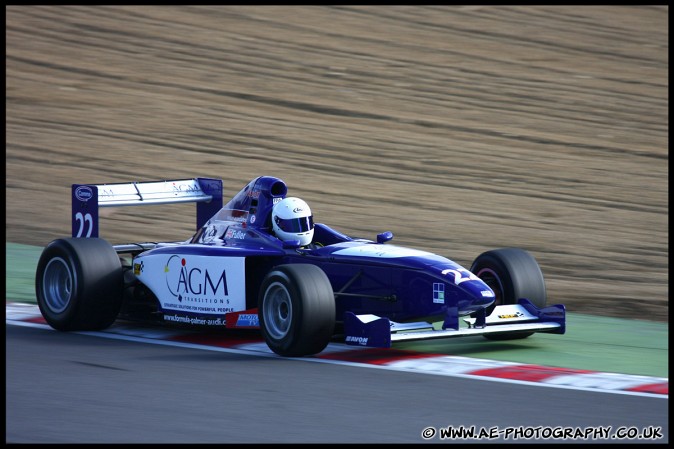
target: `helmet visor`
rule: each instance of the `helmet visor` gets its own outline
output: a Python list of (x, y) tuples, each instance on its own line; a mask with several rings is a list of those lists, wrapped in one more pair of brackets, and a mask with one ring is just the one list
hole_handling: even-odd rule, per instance
[(313, 216), (295, 218), (287, 219), (283, 219), (278, 216), (274, 218), (277, 225), (281, 230), (285, 232), (296, 233), (301, 233), (306, 232), (314, 228)]

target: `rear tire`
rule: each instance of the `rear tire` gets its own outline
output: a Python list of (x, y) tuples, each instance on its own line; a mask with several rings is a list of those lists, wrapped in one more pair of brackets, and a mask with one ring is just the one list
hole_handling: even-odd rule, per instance
[[(491, 314), (497, 305), (516, 304), (520, 298), (526, 298), (538, 308), (546, 307), (547, 297), (544, 278), (540, 267), (533, 256), (525, 250), (517, 248), (504, 248), (485, 252), (476, 258), (472, 265), (470, 270), (487, 284), (495, 293), (495, 303), (487, 309), (487, 315)], [(526, 338), (535, 332), (518, 332), (505, 334), (485, 334), (484, 337), (491, 340), (509, 340)]]
[(121, 307), (123, 291), (123, 274), (121, 261), (113, 247), (106, 240), (95, 238), (66, 238), (52, 241), (43, 251), (37, 266), (35, 282), (37, 301), (41, 312), (49, 325), (56, 329), (63, 331), (102, 330), (110, 326), (116, 319)]
[(334, 332), (336, 312), (333, 289), (327, 276), (319, 267), (307, 264), (291, 264), (276, 267), (266, 275), (262, 283), (258, 300), (258, 312), (261, 330), (267, 344), (272, 351), (282, 356), (295, 357), (317, 354), (327, 346)]

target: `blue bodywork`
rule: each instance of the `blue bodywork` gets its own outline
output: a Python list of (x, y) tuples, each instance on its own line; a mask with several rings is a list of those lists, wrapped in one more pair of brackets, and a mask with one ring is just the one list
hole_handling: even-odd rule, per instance
[[(120, 275), (121, 301), (112, 293), (110, 305), (121, 309), (101, 308), (92, 325), (103, 326), (119, 316), (130, 319), (147, 319), (216, 327), (261, 329), (269, 347), (278, 354), (292, 356), (320, 353), (341, 326), (347, 344), (389, 348), (393, 342), (480, 335), (493, 339), (525, 338), (536, 332), (565, 333), (565, 309), (563, 305), (546, 306), (545, 282), (536, 260), (523, 249), (508, 248), (484, 252), (472, 263), (477, 275), (446, 257), (389, 243), (394, 237), (391, 231), (380, 232), (373, 240), (346, 235), (322, 223), (315, 223), (312, 242), (302, 247), (299, 240), (283, 241), (273, 234), (272, 207), (288, 195), (287, 185), (277, 177), (263, 176), (254, 179), (223, 205), (222, 179), (202, 178), (110, 184), (73, 184), (72, 189), (72, 239), (56, 242), (51, 251), (65, 251), (77, 242), (76, 258), (92, 260), (111, 245), (98, 237), (99, 207), (132, 206), (197, 202), (195, 233), (185, 241), (112, 245), (108, 266), (99, 267)], [(50, 304), (61, 304), (62, 292), (70, 298), (70, 287), (78, 283), (59, 255), (43, 266), (53, 274), (40, 279), (50, 281), (37, 290), (49, 293), (40, 297), (49, 311)], [(80, 328), (88, 317), (72, 314), (61, 318), (54, 310), (50, 316), (56, 328)], [(100, 277), (93, 276), (85, 283), (96, 286)], [(100, 287), (108, 291), (114, 287), (111, 282)], [(442, 321), (442, 330), (431, 323)], [(466, 324), (460, 329), (460, 316)], [(130, 261), (120, 254), (131, 254)], [(85, 244), (80, 238), (93, 240)]]
[[(494, 293), (485, 283), (460, 265), (444, 257), (430, 253), (384, 243), (392, 238), (391, 232), (381, 233), (376, 241), (354, 238), (339, 232), (322, 223), (316, 223), (312, 245), (300, 248), (297, 241), (283, 242), (273, 235), (271, 223), (271, 212), (273, 205), (287, 196), (287, 186), (281, 179), (263, 175), (251, 181), (205, 223), (199, 223), (199, 228), (191, 239), (178, 246), (163, 246), (141, 253), (134, 260), (135, 265), (152, 256), (179, 254), (183, 256), (245, 257), (246, 287), (246, 310), (257, 307), (258, 286), (264, 274), (276, 265), (301, 263), (317, 265), (328, 275), (335, 295), (337, 320), (342, 321), (347, 311), (356, 314), (373, 314), (400, 322), (425, 317), (444, 317), (445, 328), (458, 329), (458, 318), (482, 310), (494, 303)], [(200, 316), (193, 312), (184, 312), (185, 315)]]

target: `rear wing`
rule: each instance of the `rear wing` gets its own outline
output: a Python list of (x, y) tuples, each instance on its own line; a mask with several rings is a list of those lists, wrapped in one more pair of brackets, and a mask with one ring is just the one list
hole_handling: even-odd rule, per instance
[(222, 180), (210, 178), (196, 178), (190, 179), (124, 183), (93, 185), (95, 184), (72, 184), (72, 236), (87, 238), (99, 236), (99, 207), (111, 207), (152, 205), (196, 202), (196, 229), (200, 228), (209, 219), (222, 208), (223, 204), (222, 192), (223, 188)]

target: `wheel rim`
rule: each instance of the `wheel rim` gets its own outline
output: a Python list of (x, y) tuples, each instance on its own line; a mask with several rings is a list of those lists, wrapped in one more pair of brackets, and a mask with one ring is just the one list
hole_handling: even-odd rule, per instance
[(495, 295), (495, 300), (493, 304), (495, 306), (504, 304), (504, 299), (503, 286), (498, 275), (492, 270), (487, 268), (479, 270), (476, 274), (481, 280), (491, 288)]
[(292, 305), (290, 295), (286, 287), (279, 282), (275, 282), (266, 289), (263, 308), (263, 315), (265, 328), (269, 336), (276, 340), (281, 339), (286, 336), (292, 323)]
[(73, 286), (77, 283), (74, 274), (64, 259), (58, 257), (50, 260), (45, 268), (43, 276), (43, 294), (45, 303), (50, 310), (54, 313), (61, 313), (66, 309), (73, 295)]

